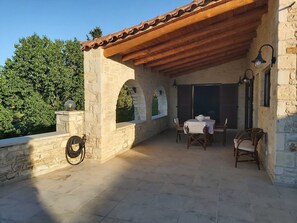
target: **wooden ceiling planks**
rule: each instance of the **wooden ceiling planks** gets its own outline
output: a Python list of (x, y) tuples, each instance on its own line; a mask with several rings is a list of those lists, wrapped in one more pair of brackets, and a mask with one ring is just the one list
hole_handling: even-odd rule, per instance
[(223, 50), (227, 51), (230, 47), (245, 45), (250, 43), (250, 40), (256, 36), (256, 32), (247, 35), (245, 34), (241, 35), (234, 39), (230, 39), (226, 42), (221, 42), (214, 44), (208, 44), (200, 48), (194, 49), (193, 49), (182, 54), (178, 54), (173, 56), (166, 57), (161, 60), (152, 62), (152, 63), (147, 64), (147, 66), (154, 66), (168, 63), (190, 57), (196, 56), (199, 54), (204, 54), (218, 50)]
[(122, 61), (126, 61), (133, 60), (134, 65), (144, 65), (167, 76), (173, 77), (209, 67), (225, 62), (229, 62), (235, 58), (242, 58), (247, 51), (252, 40), (256, 35), (256, 30), (261, 21), (262, 15), (267, 12), (267, 0), (228, 0), (224, 1), (218, 1), (203, 8), (197, 13), (194, 12), (189, 15), (174, 20), (164, 24), (147, 30), (139, 35), (134, 36), (103, 47), (105, 56), (109, 57), (116, 54), (122, 55)]
[(228, 52), (226, 52), (222, 55), (215, 55), (210, 58), (203, 58), (194, 62), (179, 66), (174, 68), (170, 68), (163, 71), (165, 74), (174, 72), (181, 71), (185, 70), (190, 67), (195, 67), (199, 65), (200, 66), (206, 64), (215, 62), (221, 59), (223, 59), (231, 57), (237, 55), (241, 55), (247, 52), (247, 50), (245, 49), (239, 49), (241, 50), (236, 50)]
[(176, 45), (175, 47), (171, 48), (168, 50), (161, 51), (161, 53), (154, 54), (152, 55), (150, 54), (145, 57), (143, 57), (139, 59), (134, 60), (134, 65), (138, 65), (150, 62), (156, 60), (161, 59), (165, 57), (177, 54), (184, 53), (184, 51), (188, 51), (194, 48), (200, 47), (222, 41), (226, 42), (227, 41), (232, 38), (236, 38), (243, 33), (248, 34), (254, 32), (258, 24), (259, 23), (253, 23), (240, 27), (236, 29), (232, 29), (227, 31), (222, 32), (219, 34), (213, 35), (209, 35), (209, 36), (202, 39), (197, 40), (199, 41), (194, 41), (190, 43), (187, 43), (183, 45)]
[(161, 36), (164, 34), (172, 32), (178, 30), (183, 27), (195, 24), (202, 21), (216, 16), (224, 13), (245, 7), (255, 4), (257, 2), (263, 2), (263, 0), (226, 0), (224, 1), (220, 1), (212, 3), (202, 8), (198, 13), (194, 12), (188, 15), (175, 20), (156, 27), (153, 29), (148, 29), (147, 31), (143, 32), (138, 35), (136, 34), (131, 38), (124, 39), (114, 44), (110, 44), (104, 47), (104, 56), (107, 57), (117, 54), (129, 48), (145, 43)]
[(159, 51), (168, 49), (174, 47), (178, 44), (183, 44), (188, 41), (198, 40), (202, 39), (207, 38), (212, 35), (216, 35), (226, 31), (234, 30), (240, 26), (240, 27), (252, 24), (259, 25), (260, 21), (261, 15), (267, 11), (267, 7), (261, 7), (258, 9), (256, 9), (251, 12), (246, 13), (233, 17), (227, 19), (217, 23), (210, 25), (205, 25), (204, 27), (200, 27), (200, 29), (193, 32), (177, 36), (180, 38), (167, 38), (167, 42), (166, 40), (156, 45), (126, 54), (122, 57), (122, 61), (127, 61), (133, 59), (138, 59), (150, 55)]

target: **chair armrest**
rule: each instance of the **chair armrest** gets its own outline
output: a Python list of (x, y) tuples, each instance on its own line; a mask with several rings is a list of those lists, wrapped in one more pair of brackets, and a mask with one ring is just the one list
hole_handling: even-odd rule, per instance
[(245, 129), (247, 130), (242, 130), (237, 133), (235, 137), (235, 139), (238, 139), (242, 137), (250, 137), (251, 129)]

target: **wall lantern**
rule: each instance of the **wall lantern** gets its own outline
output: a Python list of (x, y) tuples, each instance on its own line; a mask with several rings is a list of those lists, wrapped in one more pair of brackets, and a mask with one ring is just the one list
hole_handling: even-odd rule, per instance
[(249, 69), (247, 69), (244, 74), (243, 78), (240, 77), (242, 76), (239, 77), (238, 86), (240, 86), (242, 84), (246, 83), (250, 83), (250, 81), (254, 79), (254, 75), (253, 70)]
[(133, 92), (136, 93), (137, 92), (136, 87), (132, 87)]
[(176, 88), (177, 86), (176, 80), (175, 78), (172, 86)]
[(239, 80), (237, 84), (239, 87), (242, 83), (243, 84), (242, 78), (240, 77), (239, 76)]
[(163, 91), (161, 90), (159, 90), (159, 94), (162, 95)]
[(275, 65), (276, 59), (276, 58), (274, 54), (274, 49), (272, 45), (268, 44), (265, 44), (261, 46), (258, 52), (258, 53), (257, 57), (253, 60), (251, 62), (255, 64), (256, 67), (261, 66), (259, 65), (263, 64), (267, 62), (263, 59), (262, 54), (262, 48), (266, 46), (270, 47), (272, 50), (272, 57), (271, 62), (271, 66), (272, 68), (274, 63)]
[(251, 82), (254, 78), (254, 75), (253, 70), (249, 69), (247, 69), (244, 74), (244, 78), (243, 76), (242, 81), (244, 83), (250, 83), (250, 80)]
[(67, 111), (71, 111), (75, 110), (76, 106), (76, 103), (72, 100), (67, 100), (64, 105), (64, 109)]

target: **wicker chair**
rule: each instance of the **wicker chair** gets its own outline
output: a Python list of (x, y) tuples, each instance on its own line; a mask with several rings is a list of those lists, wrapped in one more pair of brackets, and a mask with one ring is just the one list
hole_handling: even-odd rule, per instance
[[(255, 161), (257, 165), (259, 170), (260, 170), (260, 166), (257, 148), (259, 140), (263, 137), (264, 133), (262, 129), (258, 128), (251, 128), (253, 129), (248, 129), (240, 133), (238, 137), (234, 139), (235, 157), (235, 166), (237, 169), (237, 163), (240, 162), (244, 162)], [(248, 156), (253, 158), (248, 160), (244, 159), (245, 160), (239, 160), (240, 155), (241, 156)]]
[(218, 134), (222, 135), (223, 139), (222, 138), (223, 145), (226, 145), (226, 133), (228, 120), (226, 117), (224, 125), (215, 125), (214, 129), (214, 133), (215, 135)]
[(178, 118), (174, 118), (173, 121), (174, 121), (174, 125), (176, 130), (176, 143), (178, 143), (181, 139), (181, 135), (185, 134), (184, 131), (183, 126), (179, 123), (179, 119)]

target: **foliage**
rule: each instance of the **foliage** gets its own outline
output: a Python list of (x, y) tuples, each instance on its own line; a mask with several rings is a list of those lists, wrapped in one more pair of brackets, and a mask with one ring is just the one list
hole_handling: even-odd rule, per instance
[[(100, 27), (96, 26), (96, 27), (89, 32), (89, 33), (94, 41), (95, 38), (100, 38), (102, 35), (102, 31)], [(88, 41), (90, 39), (88, 35), (87, 36)]]
[(128, 86), (124, 85), (120, 91), (117, 103), (116, 112), (116, 123), (123, 122), (134, 120), (134, 109), (133, 100), (131, 94), (130, 94)]
[(13, 115), (11, 111), (3, 107), (1, 103), (0, 105), (0, 139), (3, 138), (12, 137), (10, 136), (16, 135), (16, 130), (13, 125), (12, 123), (13, 119)]
[(155, 92), (153, 96), (152, 107), (152, 116), (158, 115), (159, 114), (158, 107), (158, 98)]
[[(52, 130), (55, 123), (55, 116), (54, 111), (63, 109), (63, 105), (66, 100), (71, 99), (75, 101), (77, 105), (77, 109), (82, 109), (84, 106), (83, 89), (83, 54), (80, 50), (80, 43), (75, 39), (72, 41), (64, 41), (58, 40), (52, 41), (46, 37), (40, 37), (35, 34), (29, 37), (20, 39), (19, 43), (15, 45), (15, 54), (12, 58), (7, 60), (4, 67), (0, 72), (0, 100), (2, 107), (0, 111), (0, 119), (8, 114), (6, 122), (11, 123), (11, 125), (6, 123), (2, 130), (3, 134), (7, 132), (15, 132), (16, 135), (23, 135), (42, 132)], [(13, 124), (14, 130), (10, 129)]]

